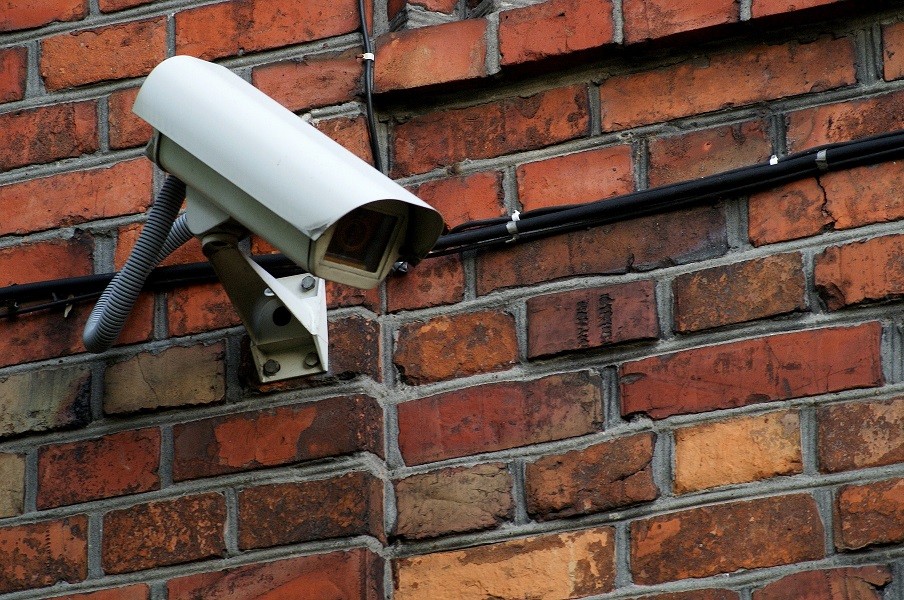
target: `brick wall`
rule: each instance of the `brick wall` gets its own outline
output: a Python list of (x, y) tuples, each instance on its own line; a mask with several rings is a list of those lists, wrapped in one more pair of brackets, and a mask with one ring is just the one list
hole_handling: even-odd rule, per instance
[[(117, 347), (101, 356), (86, 354), (79, 339), (90, 305), (0, 321), (0, 598), (159, 599), (280, 598), (508, 599), (645, 598), (652, 600), (904, 599), (904, 279), (900, 161), (825, 175), (668, 214), (648, 216), (490, 252), (431, 259), (373, 292), (330, 286), (331, 373), (269, 385), (255, 383), (242, 328), (218, 284), (184, 286), (142, 296)], [(823, 144), (904, 127), (904, 11), (893, 3), (820, 0), (483, 0), (375, 0), (367, 5), (377, 36), (376, 84), (380, 139), (392, 176), (438, 208), (450, 226), (520, 210), (583, 202), (695, 178)], [(157, 61), (180, 52), (227, 65), (365, 159), (371, 159), (362, 109), (359, 21), (354, 0), (49, 0), (0, 2), (0, 286), (110, 271), (122, 264), (162, 177), (141, 154), (150, 131), (129, 112), (138, 85)], [(169, 262), (204, 260), (194, 242)]]

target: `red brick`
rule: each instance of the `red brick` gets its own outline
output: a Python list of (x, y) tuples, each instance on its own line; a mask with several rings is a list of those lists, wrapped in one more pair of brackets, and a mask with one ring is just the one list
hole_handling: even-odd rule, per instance
[(387, 0), (387, 11), (389, 20), (391, 21), (403, 11), (407, 6), (406, 0)]
[(549, 0), (535, 5), (503, 11), (499, 15), (499, 40), (502, 65), (512, 65), (593, 49), (615, 42), (611, 0)]
[(392, 312), (452, 304), (460, 301), (464, 298), (465, 280), (464, 269), (460, 256), (450, 255), (429, 259), (409, 268), (407, 273), (393, 275), (387, 279), (386, 287), (388, 312)]
[(347, 551), (293, 558), (264, 563), (252, 564), (213, 572), (190, 575), (170, 580), (167, 585), (169, 600), (233, 600), (239, 595), (248, 598), (290, 598), (294, 600), (323, 600), (329, 598), (341, 598), (367, 600), (382, 600), (383, 563), (379, 557), (366, 549), (355, 549)]
[(174, 431), (173, 480), (178, 481), (268, 467), (365, 451), (382, 456), (383, 411), (374, 399), (364, 396), (344, 396), (315, 402), (212, 418), (176, 425)]
[(624, 4), (624, 38), (627, 43), (633, 43), (650, 39), (660, 38), (683, 32), (693, 31), (730, 23), (738, 22), (740, 18), (738, 3), (734, 0), (706, 0), (686, 1), (679, 4), (665, 0), (632, 0)]
[(626, 363), (621, 368), (622, 415), (643, 412), (656, 419), (678, 414), (696, 413), (852, 389), (877, 386), (883, 383), (879, 346), (882, 329), (878, 323), (873, 322), (854, 327), (799, 331), (687, 350)]
[(586, 371), (550, 376), (532, 381), (510, 382), (477, 386), (398, 404), (399, 444), (405, 463), (411, 465), (585, 435), (598, 430), (602, 423), (600, 379)]
[(352, 101), (360, 90), (364, 66), (361, 60), (354, 57), (335, 57), (275, 63), (255, 68), (252, 73), (252, 81), (255, 86), (294, 112)]
[(35, 3), (30, 0), (8, 0), (4, 5), (4, 9), (0, 17), (0, 32), (34, 28), (57, 21), (74, 21), (85, 17), (88, 12), (88, 0), (64, 0)]
[(803, 572), (785, 576), (752, 593), (752, 600), (881, 600), (882, 596), (880, 589), (892, 581), (890, 570), (884, 566), (867, 566)]
[(50, 586), (63, 581), (73, 583), (84, 580), (87, 576), (87, 519), (83, 514), (58, 520), (38, 522), (32, 524), (0, 528), (0, 555), (5, 557), (0, 563), (0, 593)]
[(686, 592), (680, 592), (638, 597), (632, 597), (628, 600), (739, 600), (740, 597), (737, 592), (720, 589), (703, 589)]
[(525, 210), (591, 202), (634, 191), (634, 183), (631, 146), (624, 145), (615, 147), (601, 148), (521, 165), (516, 169), (519, 199)]
[(445, 110), (415, 117), (395, 127), (393, 143), (393, 177), (429, 171), (437, 167), (450, 165), (465, 159), (491, 158), (513, 152), (538, 148), (585, 136), (589, 133), (589, 122), (587, 90), (584, 86), (578, 85), (541, 92), (527, 97), (516, 97), (465, 108)]
[(112, 12), (147, 4), (154, 2), (156, 0), (99, 0), (99, 7), (102, 12)]
[(427, 182), (413, 188), (412, 192), (440, 212), (448, 226), (452, 227), (471, 221), (496, 217), (506, 214), (503, 205), (502, 177), (500, 172), (480, 172), (469, 175)]
[(829, 173), (819, 179), (825, 194), (824, 212), (830, 216), (835, 229), (846, 229), (873, 223), (897, 220), (904, 217), (904, 201), (899, 198), (897, 193), (899, 181), (904, 174), (904, 161), (894, 161)]
[(40, 69), (46, 88), (51, 91), (103, 81), (143, 76), (166, 57), (166, 18), (107, 26), (102, 28), (62, 34), (45, 39), (42, 44)]
[(176, 287), (167, 293), (167, 311), (170, 336), (179, 336), (231, 327), (241, 324), (241, 321), (221, 283), (215, 283)]
[(27, 67), (27, 49), (20, 47), (0, 50), (0, 103), (9, 102), (24, 98)]
[(764, 161), (770, 157), (772, 148), (765, 125), (759, 120), (651, 140), (649, 146), (650, 163), (649, 168), (649, 186), (654, 187), (691, 180)]
[(487, 52), (486, 39), (487, 21), (483, 19), (468, 19), (460, 21), (388, 33), (378, 39), (375, 50), (380, 59), (375, 62), (374, 78), (376, 90), (380, 92), (421, 87), (468, 80), (487, 76), (486, 62)]
[(674, 490), (678, 495), (714, 487), (762, 480), (782, 475), (794, 475), (802, 472), (802, 450), (799, 414), (790, 410), (732, 419), (680, 428), (674, 432)]
[(238, 494), (239, 527), (238, 534), (240, 548), (244, 550), (333, 538), (366, 535), (382, 538), (383, 512), (383, 483), (369, 473), (357, 472), (330, 479), (295, 483), (283, 483), (246, 488)]
[(819, 408), (817, 413), (818, 433), (818, 452), (820, 469), (825, 472), (835, 472), (870, 467), (881, 466), (904, 462), (904, 397), (881, 402), (862, 402), (831, 405)]
[(410, 476), (395, 483), (395, 492), (397, 511), (396, 536), (408, 539), (421, 539), (452, 533), (458, 533), (493, 528), (514, 517), (514, 501), (512, 495), (513, 481), (504, 463), (493, 463), (468, 467), (446, 469)]
[(57, 239), (31, 243), (0, 249), (0, 286), (31, 283), (93, 274), (93, 239), (88, 235), (77, 232), (69, 239)]
[(837, 310), (846, 306), (867, 302), (900, 297), (904, 292), (904, 266), (899, 259), (904, 248), (904, 236), (893, 235), (845, 245), (829, 247), (816, 257), (815, 270), (815, 284), (818, 292), (830, 310)]
[(357, 5), (353, 0), (313, 0), (302, 2), (291, 0), (245, 0), (241, 2), (223, 2), (182, 11), (175, 15), (176, 40), (176, 53), (192, 55), (207, 60), (306, 42), (353, 32), (360, 27)]
[[(842, 87), (856, 83), (854, 47), (851, 39), (822, 38), (804, 45), (793, 42), (788, 44), (735, 49), (729, 52), (709, 56), (706, 60), (689, 61), (655, 70), (611, 77), (602, 83), (600, 90), (603, 131), (611, 131), (770, 100)], [(638, 98), (648, 98), (651, 90), (670, 90), (666, 96), (657, 96), (656, 102), (637, 102)]]
[(157, 352), (144, 352), (109, 365), (105, 373), (104, 411), (109, 414), (190, 405), (207, 404), (220, 401), (225, 397), (224, 364), (225, 345), (221, 342), (207, 346), (173, 347)]
[[(135, 223), (120, 228), (118, 233), (117, 244), (113, 257), (115, 270), (121, 270), (131, 254), (144, 227), (144, 223)], [(195, 263), (206, 263), (207, 261), (196, 238), (192, 238), (162, 261), (159, 266), (168, 266)]]
[(652, 466), (654, 434), (645, 433), (608, 441), (580, 450), (545, 457), (527, 465), (526, 478), (527, 512), (532, 518), (543, 521), (600, 512), (657, 499), (659, 492), (653, 480)]
[[(45, 163), (95, 152), (99, 148), (96, 101), (81, 102), (40, 107), (0, 115), (0, 128), (5, 134), (0, 140), (0, 170), (7, 170), (32, 164)], [(48, 130), (55, 133), (51, 136), (47, 135)]]
[(374, 313), (380, 314), (381, 310), (381, 305), (380, 288), (374, 288), (366, 291), (359, 288), (327, 281), (326, 286), (327, 305), (329, 309), (344, 307), (360, 306)]
[(369, 140), (369, 135), (365, 117), (344, 117), (315, 121), (314, 126), (323, 133), (367, 163), (373, 164), (372, 153)]
[(704, 577), (746, 569), (760, 568), (819, 559), (824, 556), (824, 530), (815, 501), (810, 496), (801, 494), (700, 507), (656, 517), (634, 521), (631, 525), (631, 569), (634, 582), (643, 586), (682, 579)]
[(106, 167), (84, 171), (71, 172), (0, 186), (0, 205), (17, 207), (16, 211), (7, 211), (0, 226), (0, 235), (12, 233), (20, 234), (60, 227), (67, 227), (88, 221), (144, 212), (150, 204), (152, 196), (152, 164), (145, 159), (135, 159)]
[(121, 90), (111, 93), (108, 101), (109, 109), (109, 139), (111, 148), (120, 149), (143, 145), (150, 139), (152, 132), (151, 126), (132, 112), (132, 108), (139, 88), (130, 88), (132, 89)]
[(528, 358), (575, 350), (585, 350), (630, 341), (656, 338), (659, 334), (654, 285), (653, 281), (641, 281), (626, 284), (588, 289), (583, 289), (535, 297), (527, 300)]
[(45, 446), (39, 449), (38, 462), (38, 487), (37, 504), (39, 509), (44, 509), (104, 498), (144, 492), (159, 489), (160, 485), (159, 475), (161, 434), (158, 428), (116, 433), (89, 440)]
[(623, 273), (635, 270), (641, 271), (723, 255), (727, 248), (724, 214), (718, 207), (703, 207), (690, 210), (633, 219), (513, 246), (505, 249), (496, 249), (480, 255), (477, 262), (477, 294), (484, 295), (502, 288), (527, 285), (575, 276)]
[(613, 590), (615, 574), (614, 553), (614, 531), (609, 526), (579, 531), (542, 535), (469, 548), (398, 559), (394, 565), (396, 600), (433, 600), (441, 598), (504, 598), (508, 599), (523, 598), (575, 598), (598, 595)]
[(756, 246), (816, 235), (832, 225), (832, 218), (823, 210), (825, 205), (825, 192), (817, 179), (805, 179), (770, 190), (751, 195), (748, 208), (749, 236), (752, 244)]
[(892, 479), (875, 483), (845, 486), (838, 492), (835, 519), (835, 547), (840, 550), (854, 550), (873, 545), (899, 544), (904, 541), (904, 521), (901, 517), (904, 512), (904, 479)]
[(505, 369), (515, 364), (518, 358), (518, 351), (514, 319), (511, 314), (495, 311), (484, 311), (476, 313), (436, 317), (425, 322), (415, 322), (404, 325), (399, 329), (393, 360), (403, 381), (411, 385), (417, 385)]
[(754, 18), (790, 12), (815, 7), (837, 3), (840, 0), (753, 0), (751, 9), (752, 15)]
[(416, 6), (420, 6), (430, 11), (447, 13), (448, 14), (454, 12), (458, 6), (457, 0), (413, 0), (409, 3)]
[(222, 556), (225, 552), (224, 532), (226, 517), (225, 498), (221, 495), (213, 492), (145, 503), (106, 513), (103, 519), (102, 565), (106, 574), (116, 574)]
[(62, 596), (55, 596), (50, 600), (148, 600), (150, 596), (150, 590), (146, 584), (139, 584), (124, 587), (79, 594), (73, 594)]
[[(0, 356), (0, 366), (6, 366), (79, 353), (84, 351), (82, 336), (87, 318), (93, 308), (92, 304), (79, 304), (73, 306), (65, 317), (66, 309), (60, 308), (50, 311), (29, 314), (17, 319), (0, 319), (0, 339), (4, 339), (4, 351)], [(114, 345), (124, 345), (148, 340), (152, 334), (153, 304), (153, 296), (142, 294), (128, 319), (122, 334)]]
[(716, 267), (679, 276), (673, 282), (674, 311), (675, 331), (687, 332), (760, 319), (807, 309), (806, 284), (801, 256), (797, 254), (784, 254)]
[(880, 96), (858, 100), (851, 100), (792, 112), (787, 118), (787, 144), (790, 151), (796, 152), (830, 143), (840, 142), (898, 130), (904, 127), (904, 93), (896, 92)]
[(895, 23), (882, 27), (883, 56), (884, 57), (883, 68), (883, 75), (885, 80), (890, 81), (904, 77), (904, 23)]

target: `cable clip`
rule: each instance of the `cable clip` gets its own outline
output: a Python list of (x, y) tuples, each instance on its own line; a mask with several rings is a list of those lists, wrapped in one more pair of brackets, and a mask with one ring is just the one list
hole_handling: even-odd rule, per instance
[(371, 52), (366, 52), (359, 55), (358, 54), (358, 58), (360, 58), (363, 60), (375, 61), (375, 54)]
[(816, 155), (816, 160), (815, 158), (816, 165), (820, 171), (824, 172), (829, 170), (829, 167), (827, 159), (827, 150), (822, 148)]
[(511, 220), (506, 223), (506, 229), (508, 233), (513, 236), (506, 242), (509, 243), (513, 242), (518, 239), (519, 235), (517, 223), (520, 219), (520, 212), (516, 210), (511, 216)]

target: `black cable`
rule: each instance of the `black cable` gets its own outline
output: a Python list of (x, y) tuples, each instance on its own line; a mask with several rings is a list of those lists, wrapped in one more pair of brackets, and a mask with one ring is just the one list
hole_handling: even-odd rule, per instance
[(378, 141), (373, 103), (374, 73), (374, 53), (371, 38), (368, 31), (365, 6), (364, 0), (358, 0), (359, 11), (364, 50), (364, 88), (366, 107), (366, 117), (371, 151), (375, 168), (385, 174), (384, 167)]

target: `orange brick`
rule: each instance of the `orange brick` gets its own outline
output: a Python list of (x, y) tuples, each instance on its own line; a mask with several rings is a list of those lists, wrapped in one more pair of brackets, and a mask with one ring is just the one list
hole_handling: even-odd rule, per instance
[(740, 17), (738, 3), (734, 0), (700, 0), (677, 3), (666, 0), (631, 0), (624, 3), (624, 35), (626, 43), (631, 43), (663, 37), (683, 32), (698, 30), (739, 21)]
[(111, 148), (119, 149), (137, 146), (147, 143), (153, 131), (150, 125), (135, 115), (131, 110), (138, 92), (138, 87), (111, 93), (108, 103), (109, 107), (109, 135)]
[(190, 9), (177, 13), (175, 17), (176, 39), (176, 53), (190, 55), (209, 60), (216, 58), (306, 42), (353, 32), (360, 27), (356, 0), (312, 0), (301, 2), (290, 0), (247, 0), (241, 3), (225, 2)]
[(816, 257), (815, 274), (815, 286), (830, 310), (837, 310), (846, 306), (904, 296), (904, 265), (901, 264), (900, 257), (904, 247), (904, 236), (892, 235), (849, 244), (842, 246), (832, 246)]
[(510, 314), (497, 311), (484, 311), (475, 313), (437, 317), (425, 322), (416, 322), (402, 326), (399, 331), (393, 361), (400, 372), (402, 380), (411, 385), (420, 385), (425, 383), (501, 370), (512, 366), (516, 362), (518, 353), (514, 319)]
[(825, 192), (825, 205), (822, 210), (832, 218), (835, 229), (847, 229), (873, 223), (894, 221), (904, 217), (904, 200), (898, 195), (899, 184), (904, 173), (904, 160), (894, 161), (828, 173), (820, 178), (820, 182)]
[(20, 234), (60, 227), (66, 227), (93, 220), (145, 212), (151, 201), (152, 193), (152, 164), (145, 159), (136, 159), (101, 168), (60, 174), (0, 187), (0, 205), (17, 207), (16, 211), (7, 211), (0, 225), (0, 235), (12, 233)]
[(31, 243), (0, 249), (0, 286), (5, 286), (51, 280), (93, 274), (92, 254), (93, 250), (93, 239), (87, 234), (77, 233), (70, 238)]
[(802, 473), (802, 457), (799, 416), (797, 412), (785, 411), (680, 428), (675, 431), (675, 458), (674, 490), (677, 495), (719, 486), (757, 481), (783, 475)]
[(898, 130), (904, 128), (904, 92), (896, 92), (859, 100), (851, 100), (792, 112), (787, 118), (788, 125), (786, 137), (789, 150), (796, 152), (830, 143), (841, 142)]
[(0, 528), (0, 548), (5, 558), (0, 563), (0, 593), (51, 586), (59, 582), (75, 583), (87, 578), (87, 516), (77, 515), (60, 520), (37, 522), (32, 524)]
[[(7, 170), (27, 165), (52, 162), (60, 159), (74, 157), (93, 152), (99, 148), (96, 101), (87, 101), (34, 108), (0, 115), (0, 129), (5, 133), (0, 140), (0, 170)], [(47, 131), (53, 131), (55, 135), (47, 136)]]
[(585, 87), (579, 85), (542, 92), (526, 97), (510, 98), (466, 108), (446, 110), (416, 117), (395, 127), (393, 146), (394, 158), (393, 177), (429, 171), (437, 167), (450, 165), (465, 159), (490, 158), (517, 151), (537, 148), (584, 136), (589, 133), (588, 97)]
[(752, 244), (756, 246), (816, 235), (822, 232), (825, 227), (832, 224), (832, 218), (823, 210), (825, 205), (825, 190), (814, 177), (795, 182), (773, 189), (751, 195), (749, 200), (748, 217), (749, 236)]
[(476, 386), (403, 403), (398, 406), (399, 445), (406, 464), (412, 465), (585, 435), (596, 431), (601, 424), (601, 383), (598, 377), (586, 372), (555, 375), (527, 382), (513, 382)]
[(841, 488), (837, 496), (835, 512), (835, 547), (840, 550), (855, 550), (873, 545), (900, 544), (904, 539), (904, 519), (900, 519), (904, 511), (904, 479), (899, 478), (860, 485), (849, 485)]
[(4, 4), (2, 13), (0, 13), (0, 32), (34, 28), (57, 21), (72, 21), (84, 18), (88, 12), (88, 0), (55, 0), (51, 2), (42, 2), (36, 3), (30, 0), (7, 0)]
[(147, 4), (152, 2), (155, 0), (99, 0), (99, 7), (102, 12), (112, 12)]
[(73, 594), (62, 596), (54, 596), (51, 600), (147, 600), (150, 596), (150, 591), (147, 585), (143, 584), (139, 584), (118, 588), (110, 589), (87, 593), (79, 594)]
[(904, 23), (896, 23), (889, 25), (883, 26), (882, 30), (883, 52), (884, 59), (883, 68), (883, 75), (885, 80), (890, 81), (904, 77)]
[(513, 65), (600, 47), (614, 42), (614, 31), (611, 0), (549, 0), (530, 6), (499, 12), (499, 40), (502, 65)]
[(642, 586), (690, 578), (707, 577), (715, 574), (821, 559), (824, 555), (824, 528), (814, 499), (808, 495), (800, 494), (705, 506), (631, 522), (631, 569), (634, 582)]
[(37, 506), (42, 509), (99, 499), (159, 489), (160, 429), (146, 429), (112, 434), (96, 439), (45, 446), (39, 449), (38, 464), (38, 487)]
[(756, 120), (742, 123), (652, 140), (649, 145), (649, 187), (655, 187), (691, 180), (764, 161), (771, 155), (771, 143), (764, 123)]
[(382, 36), (377, 41), (374, 79), (376, 91), (385, 91), (420, 87), (467, 80), (486, 76), (486, 38), (487, 22), (483, 19), (469, 19), (461, 21), (389, 33)]
[(9, 102), (24, 98), (27, 64), (27, 50), (23, 48), (8, 48), (0, 51), (0, 103)]
[(252, 81), (254, 85), (292, 111), (297, 112), (313, 108), (352, 101), (361, 88), (364, 69), (362, 60), (352, 57), (333, 57), (329, 58), (282, 62), (261, 66), (252, 71)]
[(167, 311), (170, 336), (181, 336), (239, 325), (241, 321), (231, 301), (220, 283), (215, 283), (176, 287), (167, 293)]
[(520, 165), (517, 169), (519, 199), (525, 211), (541, 208), (591, 202), (634, 191), (631, 147), (626, 145), (586, 151)]
[[(114, 254), (114, 266), (118, 271), (124, 266), (136, 244), (143, 228), (143, 223), (136, 223), (120, 228), (118, 235), (116, 248)], [(208, 262), (202, 251), (199, 242), (196, 238), (192, 238), (161, 262), (159, 266), (168, 266)], [(174, 289), (174, 294), (179, 292)]]
[(643, 412), (656, 419), (678, 414), (696, 413), (850, 389), (876, 387), (883, 382), (879, 347), (881, 329), (878, 323), (870, 322), (856, 327), (809, 330), (692, 349), (626, 363), (621, 368), (622, 415)]
[(101, 81), (143, 76), (166, 57), (166, 19), (155, 19), (63, 34), (45, 39), (42, 44), (41, 61), (41, 74), (48, 90), (57, 90)]
[(501, 172), (482, 172), (469, 175), (427, 182), (415, 187), (411, 191), (440, 212), (448, 226), (453, 227), (470, 221), (497, 217), (506, 213), (502, 203), (503, 194)]
[[(613, 590), (615, 573), (614, 556), (614, 531), (609, 526), (565, 533), (549, 534), (463, 549), (398, 559), (394, 565), (396, 600), (434, 600), (440, 598), (573, 598), (598, 595)], [(481, 590), (475, 595), (472, 590)]]
[[(807, 44), (794, 43), (739, 49), (710, 56), (707, 61), (689, 61), (651, 71), (611, 77), (602, 83), (600, 90), (603, 131), (612, 131), (769, 100), (842, 87), (856, 82), (854, 48), (851, 39), (822, 38)], [(643, 102), (637, 99), (650, 97), (651, 90), (670, 90), (666, 96), (656, 96), (656, 101)]]
[(837, 3), (842, 0), (753, 0), (751, 9), (752, 15), (754, 18), (791, 12), (821, 6)]
[(373, 164), (369, 135), (365, 117), (339, 117), (331, 119), (320, 120), (313, 123), (316, 128), (361, 159), (369, 164)]

